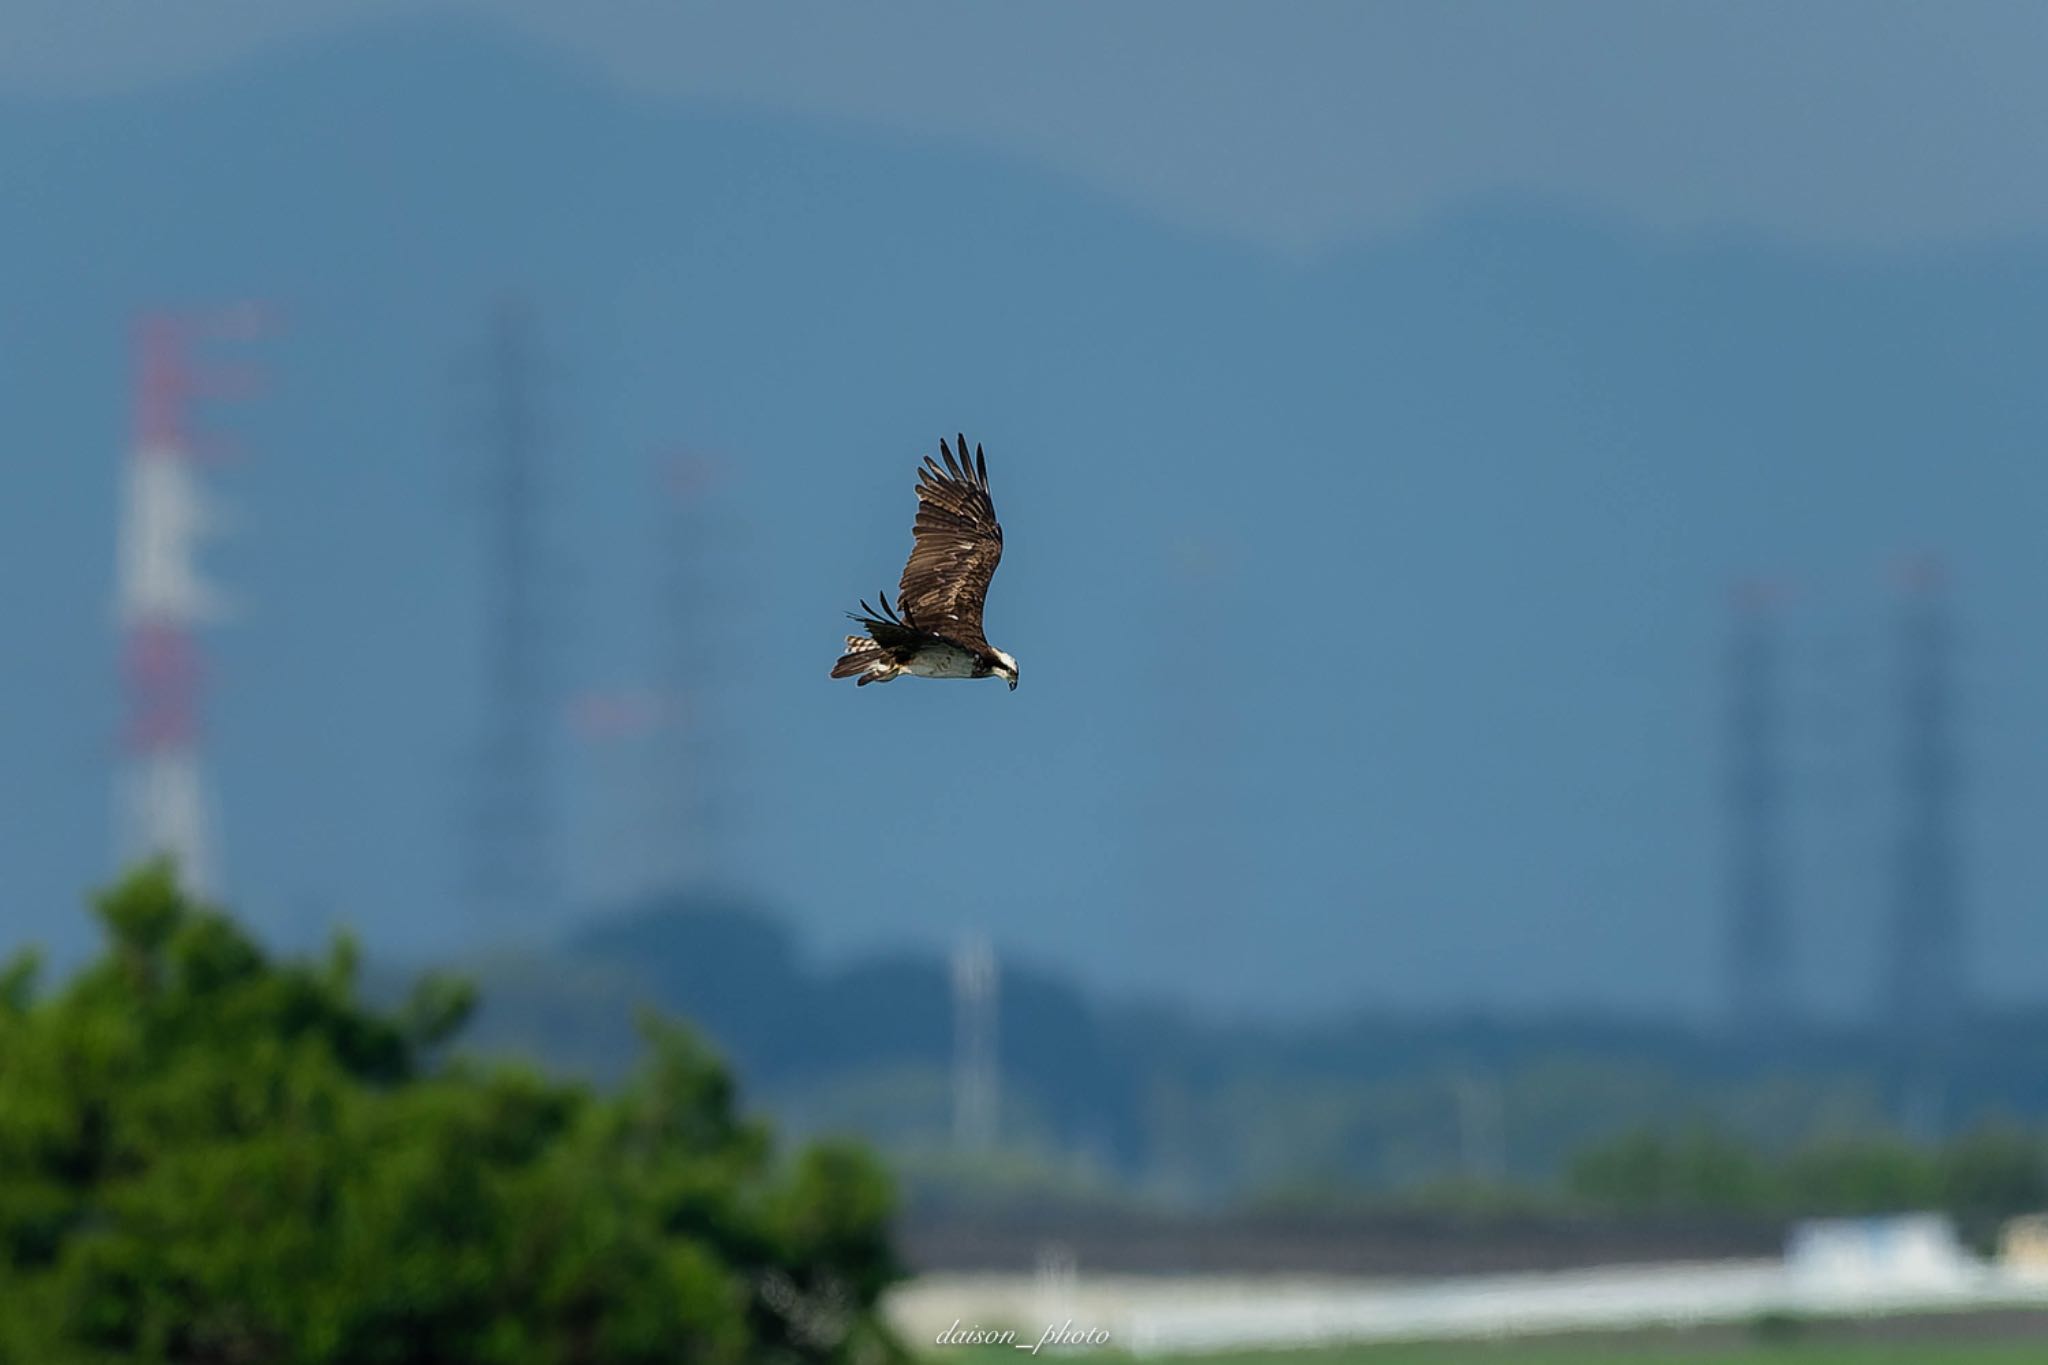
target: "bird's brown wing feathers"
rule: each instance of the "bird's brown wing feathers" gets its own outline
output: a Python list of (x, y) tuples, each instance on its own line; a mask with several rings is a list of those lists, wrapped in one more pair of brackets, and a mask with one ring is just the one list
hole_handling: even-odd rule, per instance
[(914, 626), (900, 610), (900, 602), (893, 607), (884, 591), (877, 594), (881, 605), (879, 612), (862, 599), (860, 612), (847, 614), (866, 629), (873, 643), (889, 653), (900, 662), (906, 661), (919, 650), (931, 642), (933, 635)]
[(984, 653), (989, 648), (983, 635), (982, 618), (987, 589), (1002, 556), (1003, 540), (990, 495), (985, 463), (978, 445), (970, 462), (963, 434), (956, 452), (941, 440), (942, 463), (928, 456), (919, 470), (919, 506), (914, 526), (914, 547), (899, 583), (898, 607), (905, 621), (919, 629)]

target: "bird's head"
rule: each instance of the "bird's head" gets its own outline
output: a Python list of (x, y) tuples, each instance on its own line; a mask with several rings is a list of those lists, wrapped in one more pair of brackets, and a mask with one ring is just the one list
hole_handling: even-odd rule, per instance
[(1012, 656), (1000, 650), (992, 650), (996, 662), (993, 673), (1007, 680), (1010, 690), (1016, 690), (1019, 676), (1017, 662)]

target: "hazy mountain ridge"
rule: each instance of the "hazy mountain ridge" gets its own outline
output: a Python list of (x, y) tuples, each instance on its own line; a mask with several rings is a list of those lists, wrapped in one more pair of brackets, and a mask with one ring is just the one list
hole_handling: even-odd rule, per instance
[[(1982, 639), (1999, 753), (2048, 753), (2048, 728), (2024, 703), (2048, 669), (2048, 647), (2020, 634), (2041, 582), (2034, 544), (2048, 403), (2032, 378), (2048, 285), (2040, 244), (1828, 260), (1758, 242), (1660, 242), (1513, 203), (1304, 265), (1174, 233), (1070, 182), (975, 153), (750, 114), (621, 99), (564, 65), (461, 26), (427, 24), (267, 56), (221, 79), (114, 101), (0, 106), (0, 175), (25, 207), (0, 225), (0, 407), (32, 473), (0, 510), (0, 532), (37, 572), (0, 590), (25, 651), (9, 677), (0, 740), (8, 768), (52, 775), (9, 802), (0, 854), (21, 871), (22, 935), (66, 941), (80, 884), (102, 872), (114, 667), (107, 623), (115, 463), (126, 435), (122, 322), (136, 303), (275, 293), (293, 322), (267, 356), (276, 390), (241, 419), (254, 454), (218, 480), (247, 523), (213, 560), (251, 607), (218, 641), (215, 757), (235, 899), (260, 924), (334, 913), (421, 950), (490, 931), (451, 915), (461, 753), (476, 689), (474, 537), (449, 436), (467, 393), (454, 377), (496, 290), (522, 286), (539, 302), (560, 367), (561, 541), (581, 580), (563, 647), (574, 681), (602, 684), (646, 667), (647, 465), (679, 441), (723, 453), (737, 468), (732, 505), (755, 532), (743, 620), (754, 681), (734, 713), (755, 820), (735, 855), (829, 952), (947, 937), (973, 923), (1092, 982), (1269, 1010), (1325, 1009), (1343, 1000), (1702, 1004), (1716, 942), (1718, 664), (1726, 580), (1761, 567), (1815, 583), (1809, 611), (1855, 643), (1839, 682), (1850, 730), (1824, 750), (1855, 804), (1801, 810), (1807, 963), (1837, 962), (1829, 1005), (1852, 1005), (1885, 903), (1872, 846), (1886, 837), (1884, 561), (1925, 543), (1948, 548)], [(860, 708), (821, 682), (843, 602), (895, 577), (917, 442), (962, 425), (986, 430), (1013, 549), (991, 599), (991, 632), (1034, 676), (1011, 710), (943, 688)], [(1998, 991), (2029, 993), (2047, 932), (2030, 912), (2048, 872), (2023, 800), (1979, 809), (1973, 882), (1982, 970)], [(848, 801), (832, 780), (849, 765), (916, 751), (937, 735), (971, 736), (961, 787)], [(1218, 874), (1260, 905), (1201, 909), (1217, 950), (1186, 930), (1174, 848), (1120, 827), (1210, 821)], [(1241, 655), (1190, 671), (1186, 641), (1250, 621)], [(880, 849), (889, 894), (840, 902), (830, 892)], [(579, 832), (605, 808), (586, 754), (570, 767)], [(1221, 573), (1179, 582), (1173, 556), (1188, 539), (1218, 546)], [(1218, 776), (1185, 757), (1194, 726)]]
[[(804, 953), (782, 918), (730, 895), (674, 894), (650, 897), (597, 918), (547, 958), (479, 963), (483, 1008), (464, 1046), (533, 1058), (554, 1069), (612, 1082), (634, 1054), (630, 1019), (643, 1005), (689, 1020), (731, 1061), (756, 1100), (797, 1131), (862, 1134), (892, 1152), (922, 1196), (944, 1186), (948, 1165), (1045, 1182), (1043, 1193), (1162, 1194), (1172, 1202), (1233, 1201), (1313, 1187), (1383, 1194), (1513, 1181), (1526, 1190), (1552, 1189), (1585, 1150), (1628, 1132), (1721, 1133), (1774, 1154), (1864, 1131), (1892, 1132), (1902, 1111), (1923, 1107), (1883, 1036), (1804, 1027), (1743, 1039), (1617, 1015), (1391, 1014), (1366, 1010), (1290, 1026), (1222, 1025), (1185, 1010), (1104, 999), (1045, 964), (1009, 961), (1001, 969), (995, 1032), (1001, 1095), (997, 1151), (977, 1157), (953, 1149), (954, 1004), (947, 962), (906, 951), (833, 966)], [(2006, 1011), (1970, 1021), (1948, 1062), (1930, 1121), (1946, 1134), (2048, 1114), (2038, 1055), (2048, 1043), (2048, 1014)]]

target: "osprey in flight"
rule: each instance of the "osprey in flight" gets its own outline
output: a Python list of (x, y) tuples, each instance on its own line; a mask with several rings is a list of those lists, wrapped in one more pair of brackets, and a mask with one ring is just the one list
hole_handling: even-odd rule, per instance
[(1002, 554), (1002, 530), (995, 517), (984, 460), (978, 444), (970, 462), (963, 434), (956, 453), (941, 439), (943, 466), (928, 455), (919, 471), (913, 549), (902, 575), (895, 607), (882, 592), (879, 613), (862, 600), (860, 613), (849, 613), (869, 634), (846, 636), (846, 652), (831, 670), (831, 677), (857, 677), (857, 685), (890, 681), (903, 674), (935, 678), (1005, 678), (1013, 691), (1018, 683), (1017, 661), (985, 640), (981, 623), (985, 596)]

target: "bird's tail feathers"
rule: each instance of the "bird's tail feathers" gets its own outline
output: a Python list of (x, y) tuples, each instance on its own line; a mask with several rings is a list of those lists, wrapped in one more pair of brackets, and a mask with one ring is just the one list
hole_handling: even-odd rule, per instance
[(862, 636), (850, 635), (845, 637), (847, 651), (834, 665), (830, 676), (834, 678), (857, 677), (857, 686), (864, 686), (871, 682), (884, 682), (892, 680), (900, 670), (892, 658), (873, 640)]

